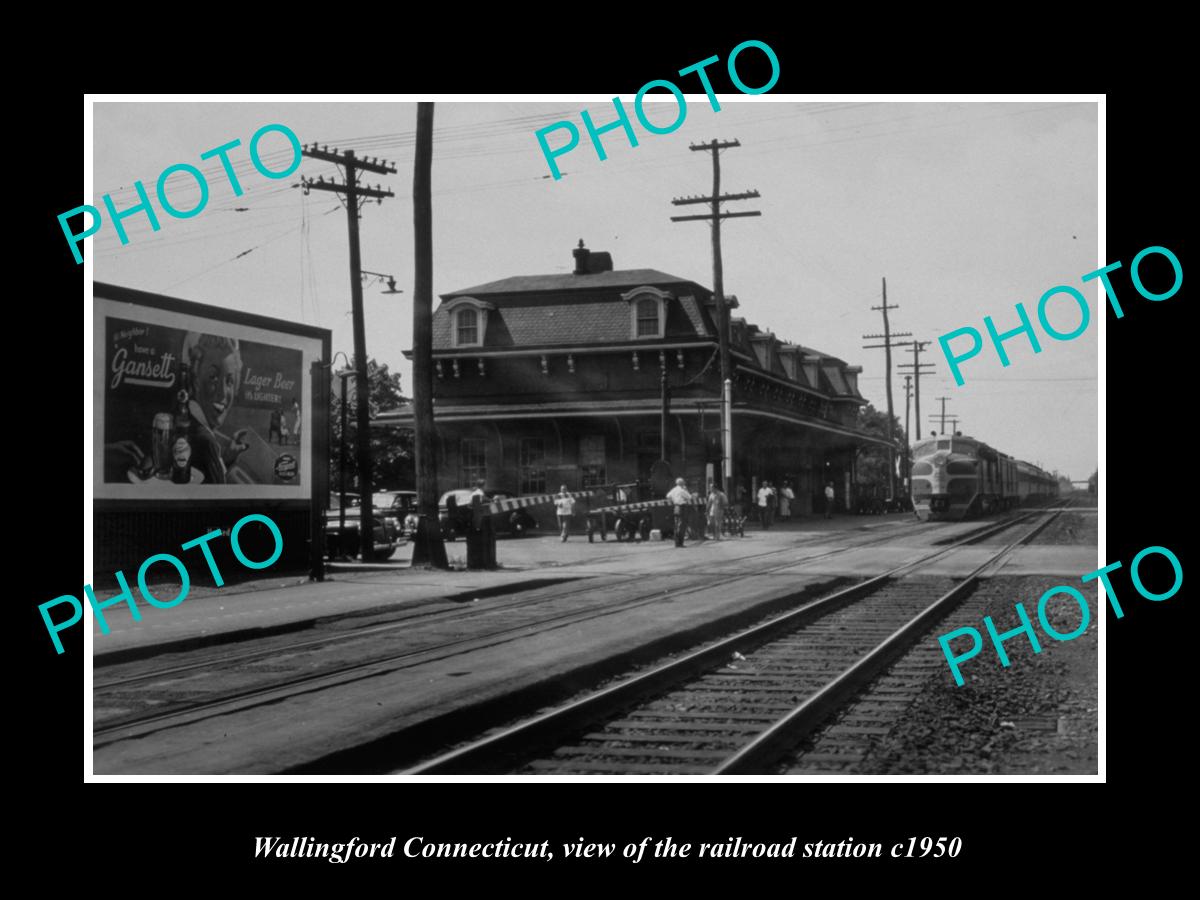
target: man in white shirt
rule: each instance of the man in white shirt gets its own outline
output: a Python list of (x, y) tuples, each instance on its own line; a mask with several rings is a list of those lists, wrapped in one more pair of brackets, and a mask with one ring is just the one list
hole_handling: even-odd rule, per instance
[(835, 500), (835, 490), (832, 482), (828, 482), (824, 490), (825, 500), (825, 518), (829, 520), (832, 516)]
[(560, 527), (561, 541), (567, 542), (569, 525), (574, 511), (575, 501), (568, 493), (567, 485), (561, 485), (559, 494), (555, 500), (556, 513)]
[(686, 488), (686, 481), (682, 478), (677, 478), (675, 485), (667, 494), (666, 499), (674, 506), (674, 524), (675, 544), (677, 548), (684, 546), (684, 541), (686, 505), (692, 503), (693, 499), (691, 494)]
[(773, 517), (773, 505), (775, 494), (774, 489), (769, 482), (764, 481), (757, 495), (758, 504), (762, 523), (764, 530), (768, 530), (771, 526)]

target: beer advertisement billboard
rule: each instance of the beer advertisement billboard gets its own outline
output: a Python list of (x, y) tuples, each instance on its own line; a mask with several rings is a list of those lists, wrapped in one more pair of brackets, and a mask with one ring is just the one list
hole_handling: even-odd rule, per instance
[(95, 498), (232, 499), (236, 498), (307, 499), (311, 482), (311, 437), (305, 426), (311, 419), (310, 363), (321, 355), (321, 343), (318, 339), (173, 310), (116, 302), (97, 296), (94, 340)]

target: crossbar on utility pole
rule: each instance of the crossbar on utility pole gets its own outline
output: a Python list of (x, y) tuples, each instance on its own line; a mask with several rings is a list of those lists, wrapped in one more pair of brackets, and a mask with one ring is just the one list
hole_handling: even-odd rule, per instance
[(363, 561), (370, 561), (374, 555), (373, 529), (374, 525), (372, 479), (371, 475), (369, 385), (365, 337), (359, 233), (360, 204), (373, 198), (380, 204), (384, 199), (395, 195), (388, 189), (359, 185), (358, 178), (360, 172), (391, 174), (397, 172), (393, 164), (373, 158), (358, 158), (353, 150), (329, 152), (328, 147), (319, 148), (315, 145), (302, 147), (302, 155), (314, 159), (334, 163), (343, 167), (345, 178), (344, 183), (302, 177), (300, 183), (306, 194), (313, 190), (334, 192), (344, 196), (348, 219), (352, 314), (356, 379), (358, 440), (356, 446), (360, 483), (361, 504), (360, 515), (360, 548)]
[(671, 216), (672, 222), (707, 220), (712, 225), (713, 294), (716, 305), (720, 367), (720, 381), (722, 448), (721, 488), (732, 492), (733, 458), (732, 419), (731, 414), (732, 392), (729, 321), (728, 310), (724, 294), (721, 242), (721, 220), (728, 218), (759, 216), (762, 212), (722, 212), (720, 206), (723, 202), (760, 198), (759, 192), (754, 190), (733, 194), (721, 194), (719, 150), (741, 146), (739, 140), (719, 141), (715, 139), (706, 143), (690, 145), (688, 150), (712, 153), (713, 185), (711, 196), (691, 196), (672, 200), (673, 205), (710, 204), (711, 212), (703, 215)]

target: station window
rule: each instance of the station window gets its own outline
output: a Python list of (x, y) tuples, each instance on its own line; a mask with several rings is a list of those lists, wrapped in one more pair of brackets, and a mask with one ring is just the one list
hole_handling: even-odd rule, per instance
[(659, 321), (659, 315), (660, 305), (659, 301), (653, 298), (645, 298), (638, 301), (637, 306), (637, 337), (656, 337), (660, 336)]
[(456, 318), (457, 333), (456, 338), (456, 346), (462, 346), (478, 344), (478, 324), (479, 312), (473, 308), (463, 308), (457, 311)]
[(519, 493), (524, 494), (540, 494), (546, 492), (546, 480), (545, 449), (544, 440), (540, 438), (523, 438), (519, 440), (518, 453), (519, 475)]
[(460, 443), (460, 467), (461, 483), (464, 488), (472, 488), (480, 481), (486, 482), (487, 478), (486, 455), (486, 439), (478, 438), (463, 438)]
[(583, 489), (606, 484), (605, 440), (603, 435), (580, 437), (580, 467)]

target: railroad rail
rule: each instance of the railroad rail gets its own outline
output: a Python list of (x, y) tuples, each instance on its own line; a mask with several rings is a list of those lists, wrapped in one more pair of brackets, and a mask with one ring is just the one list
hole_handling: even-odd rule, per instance
[[(1020, 545), (1028, 543), (1067, 507), (1035, 510), (975, 532), (957, 542), (668, 663), (402, 772), (407, 775), (463, 773), (594, 773), (748, 774), (761, 773), (885, 670), (955, 607), (976, 582)], [(961, 580), (920, 581), (917, 571), (949, 553), (1035, 519), (1036, 525), (998, 550)], [(931, 588), (939, 595), (930, 603)]]
[[(412, 667), (525, 637), (726, 585), (746, 577), (740, 566), (739, 570), (720, 577), (664, 590), (660, 585), (611, 602), (549, 612), (527, 621), (510, 622), (469, 636), (432, 642), (402, 651), (374, 655), (346, 664), (327, 665), (315, 672), (301, 663), (296, 666), (304, 674), (269, 679), (239, 690), (217, 692), (205, 698), (202, 677), (260, 661), (277, 666), (285, 655), (319, 650), (412, 627), (414, 619), (439, 626), (478, 617), (479, 610), (443, 610), (405, 616), (393, 621), (261, 649), (214, 655), (203, 660), (172, 665), (96, 683), (93, 690), (95, 706), (120, 707), (128, 703), (113, 693), (143, 683), (177, 680), (187, 698), (161, 706), (148, 713), (120, 714), (94, 726), (95, 747), (220, 715), (280, 701), (293, 694), (305, 693), (363, 678)], [(755, 569), (758, 575), (769, 575), (896, 539), (891, 533), (796, 558), (796, 544), (738, 558), (739, 564), (788, 555), (784, 562)], [(545, 591), (534, 597), (524, 597), (486, 607), (487, 612), (532, 610), (561, 599), (561, 593)], [(646, 580), (644, 573), (607, 581), (596, 589), (605, 592), (622, 585)], [(678, 578), (680, 573), (666, 573), (665, 577)]]

